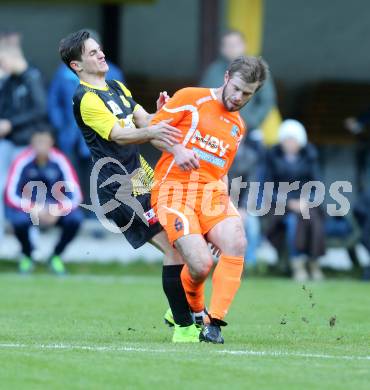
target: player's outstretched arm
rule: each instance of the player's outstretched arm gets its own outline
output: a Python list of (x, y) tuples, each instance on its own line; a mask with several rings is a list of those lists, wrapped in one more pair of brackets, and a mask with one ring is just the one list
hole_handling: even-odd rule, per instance
[(176, 128), (169, 125), (168, 121), (162, 121), (157, 124), (145, 127), (140, 128), (128, 127), (123, 128), (116, 122), (111, 131), (109, 135), (109, 139), (121, 145), (132, 144), (139, 144), (152, 141), (153, 140), (157, 140), (171, 146), (177, 143), (180, 138), (182, 134), (181, 131)]
[(103, 138), (117, 143), (121, 145), (132, 144), (138, 144), (148, 142), (152, 140), (158, 140), (169, 145), (173, 145), (178, 142), (182, 135), (181, 131), (169, 124), (170, 120), (162, 120), (155, 124), (150, 125), (148, 114), (140, 105), (136, 104), (133, 113), (135, 127), (130, 120), (126, 127), (124, 123), (122, 127), (114, 114), (107, 108), (102, 100), (95, 94), (91, 92), (86, 92), (82, 98), (80, 104), (81, 117), (84, 123), (95, 131)]

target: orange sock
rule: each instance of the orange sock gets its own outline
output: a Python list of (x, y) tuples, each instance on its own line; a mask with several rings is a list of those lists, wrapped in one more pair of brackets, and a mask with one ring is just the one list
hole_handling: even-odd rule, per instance
[(200, 282), (194, 281), (190, 273), (188, 265), (184, 265), (181, 274), (181, 279), (186, 295), (188, 303), (190, 307), (193, 312), (200, 312), (204, 310), (205, 305), (204, 298), (204, 294), (205, 280)]
[(244, 258), (240, 257), (230, 256), (222, 254), (214, 271), (212, 279), (212, 293), (209, 313), (211, 317), (222, 320), (226, 315), (240, 285), (244, 262)]

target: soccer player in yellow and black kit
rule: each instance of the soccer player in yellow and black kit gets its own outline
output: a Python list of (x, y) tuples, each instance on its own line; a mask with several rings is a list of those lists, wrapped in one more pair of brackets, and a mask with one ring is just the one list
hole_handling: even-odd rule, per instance
[[(175, 144), (182, 133), (165, 121), (149, 126), (151, 116), (133, 99), (129, 90), (121, 82), (104, 79), (108, 69), (104, 54), (98, 43), (92, 39), (87, 31), (82, 30), (71, 34), (61, 41), (59, 51), (63, 62), (80, 78), (80, 84), (74, 95), (73, 101), (75, 117), (91, 152), (94, 164), (108, 157), (114, 160), (101, 166), (97, 184), (97, 191), (101, 205), (115, 198), (119, 199), (116, 193), (121, 191), (141, 204), (144, 215), (138, 215), (128, 203), (123, 203), (117, 208), (107, 213), (106, 217), (114, 221), (134, 248), (138, 248), (148, 241), (160, 249), (165, 254), (163, 270), (163, 287), (173, 313), (176, 324), (173, 337), (173, 342), (199, 342), (199, 331), (194, 324), (182, 285), (180, 276), (183, 265), (182, 259), (170, 244), (150, 205), (150, 190), (153, 172), (140, 155), (138, 145), (148, 141), (162, 150)], [(197, 157), (187, 155), (182, 161), (192, 168), (198, 168)], [(165, 103), (165, 95), (161, 94), (157, 102), (158, 109)], [(148, 223), (143, 222), (144, 216)], [(114, 181), (118, 178), (121, 182)]]

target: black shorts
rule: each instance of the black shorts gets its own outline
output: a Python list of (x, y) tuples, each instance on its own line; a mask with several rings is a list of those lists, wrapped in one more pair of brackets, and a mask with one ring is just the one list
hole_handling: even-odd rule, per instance
[[(147, 216), (143, 218), (148, 221), (148, 227), (132, 208), (127, 205), (122, 203), (119, 207), (106, 214), (106, 218), (114, 221), (117, 226), (123, 230), (122, 233), (134, 249), (136, 249), (140, 247), (150, 240), (163, 229), (153, 211), (151, 205), (150, 194), (145, 194), (135, 197), (140, 203)], [(103, 204), (112, 198), (109, 194), (103, 193), (99, 193), (100, 204)], [(133, 218), (131, 225), (127, 228), (125, 228), (129, 225), (132, 218)]]

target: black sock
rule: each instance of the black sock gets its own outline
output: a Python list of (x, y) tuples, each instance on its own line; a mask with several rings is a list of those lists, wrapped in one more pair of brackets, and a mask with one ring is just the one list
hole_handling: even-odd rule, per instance
[(31, 257), (32, 246), (29, 237), (29, 232), (30, 226), (28, 225), (18, 225), (14, 226), (14, 232), (21, 245), (23, 254), (28, 257)]
[(183, 266), (184, 265), (164, 265), (162, 272), (162, 281), (163, 289), (166, 295), (176, 323), (181, 326), (188, 326), (194, 323), (193, 322), (190, 312), (189, 306), (187, 301), (185, 292), (182, 285), (180, 276)]
[(62, 233), (60, 239), (55, 248), (54, 253), (54, 254), (59, 256), (64, 250), (67, 245), (74, 239), (77, 233), (80, 226), (80, 224), (78, 223), (69, 223), (68, 225), (62, 226)]

